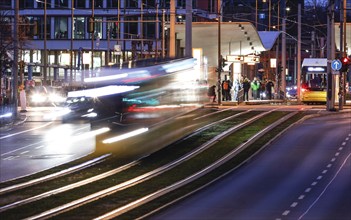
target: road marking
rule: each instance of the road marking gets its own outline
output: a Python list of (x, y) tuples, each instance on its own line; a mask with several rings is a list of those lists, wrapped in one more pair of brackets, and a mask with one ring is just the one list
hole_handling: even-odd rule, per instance
[(317, 183), (316, 181), (311, 184), (313, 186), (317, 185), (318, 181)]
[(343, 149), (343, 147), (341, 147), (337, 150), (342, 151)]
[(16, 157), (14, 156), (10, 156), (3, 159), (4, 160), (11, 160)]
[(345, 146), (346, 144), (346, 142), (343, 142), (342, 145)]
[(290, 212), (290, 210), (287, 210), (282, 213), (283, 216), (287, 216)]
[(332, 157), (331, 162), (333, 162), (337, 159), (335, 158), (333, 158)]
[(15, 133), (11, 134), (1, 137), (0, 136), (0, 140), (3, 139), (18, 135), (24, 133), (29, 132), (31, 131), (40, 129), (49, 125), (53, 123), (54, 122), (51, 122), (47, 123), (41, 126), (39, 126), (35, 128), (30, 129)]
[(322, 179), (324, 177), (322, 176), (318, 176), (317, 179), (318, 180)]
[(40, 145), (42, 146), (35, 147), (35, 149), (39, 149), (44, 147), (44, 145)]
[(323, 170), (322, 173), (324, 174), (328, 172), (328, 170)]
[(350, 152), (339, 168), (333, 177), (326, 186), (320, 194), (315, 200), (308, 208), (298, 219), (299, 220), (303, 218), (310, 210), (319, 200), (323, 195), (335, 179), (339, 174), (341, 170), (345, 165), (347, 161), (351, 157), (351, 153)]
[(25, 151), (23, 152), (19, 153), (21, 154), (25, 154), (29, 152), (30, 151)]
[(304, 199), (305, 195), (301, 195), (297, 198), (300, 200)]
[(292, 203), (290, 207), (295, 207), (299, 204), (297, 202), (293, 202), (295, 203)]
[(339, 156), (340, 153), (338, 151), (335, 155), (336, 157)]
[(306, 193), (311, 191), (311, 188), (307, 188), (305, 191)]
[(327, 166), (328, 168), (332, 167), (332, 164), (328, 164)]

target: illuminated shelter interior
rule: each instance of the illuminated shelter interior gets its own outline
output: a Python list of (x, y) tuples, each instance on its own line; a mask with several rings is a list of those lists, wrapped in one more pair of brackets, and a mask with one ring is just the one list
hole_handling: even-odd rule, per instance
[[(240, 55), (259, 54), (260, 52), (270, 50), (273, 46), (280, 33), (277, 31), (257, 31), (253, 24), (248, 22), (221, 22), (221, 53), (223, 57), (230, 55)], [(210, 66), (216, 66), (218, 58), (218, 22), (192, 22), (192, 48), (202, 48), (203, 56), (207, 57), (209, 67)], [(177, 39), (180, 39), (180, 47), (185, 47), (185, 23), (180, 24), (176, 24), (176, 29)]]
[[(346, 26), (346, 49), (348, 56), (351, 56), (351, 23), (347, 23)], [(340, 24), (335, 24), (335, 41), (337, 49), (340, 50)]]

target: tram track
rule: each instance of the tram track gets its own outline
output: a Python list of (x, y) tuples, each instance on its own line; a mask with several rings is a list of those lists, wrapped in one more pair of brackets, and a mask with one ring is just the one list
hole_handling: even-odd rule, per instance
[[(116, 168), (121, 170), (117, 171), (111, 171), (108, 176), (105, 172), (99, 176), (84, 180), (79, 183), (71, 184), (71, 186), (66, 186), (62, 188), (47, 192), (45, 196), (41, 197), (38, 195), (25, 199), (21, 202), (13, 203), (5, 205), (0, 208), (0, 213), (14, 218), (22, 218), (39, 219), (54, 216), (60, 213), (64, 213), (77, 207), (81, 207), (85, 204), (90, 204), (98, 199), (108, 197), (117, 193), (134, 187), (154, 179), (162, 175), (196, 157), (203, 152), (220, 142), (228, 136), (249, 125), (261, 119), (266, 115), (271, 114), (271, 112), (252, 112), (248, 111), (244, 113), (237, 113), (213, 122), (198, 128), (193, 134), (187, 136), (184, 140), (188, 140), (200, 134), (209, 130), (214, 126), (238, 118), (244, 119), (229, 126), (220, 131), (216, 135), (206, 139), (201, 145), (192, 147), (193, 149), (168, 163), (152, 165), (150, 163), (157, 153), (132, 164), (124, 169)], [(108, 181), (105, 179), (115, 179), (114, 183), (110, 183), (111, 187), (102, 186), (103, 190), (96, 189), (96, 192), (89, 191), (85, 192), (86, 196), (81, 193), (94, 184), (99, 185), (101, 181)], [(36, 207), (40, 203), (51, 204), (51, 208), (43, 207), (43, 212), (38, 209), (33, 212), (28, 212), (29, 216), (18, 216), (19, 210), (28, 210), (29, 206)], [(60, 205), (54, 202), (55, 199), (65, 197), (65, 193), (72, 194), (80, 194), (75, 199), (71, 196), (66, 200), (72, 200), (69, 202), (64, 202)], [(244, 121), (245, 115), (249, 118)], [(131, 173), (135, 172), (134, 179)], [(84, 189), (78, 190), (82, 185)], [(179, 140), (177, 144), (182, 144)], [(148, 166), (148, 172), (145, 172)], [(252, 116), (256, 114), (258, 116)]]

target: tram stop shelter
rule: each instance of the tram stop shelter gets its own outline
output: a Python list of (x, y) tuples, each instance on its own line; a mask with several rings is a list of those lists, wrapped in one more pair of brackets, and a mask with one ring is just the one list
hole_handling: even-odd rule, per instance
[[(224, 58), (229, 55), (245, 56), (251, 54), (259, 54), (260, 52), (270, 50), (273, 46), (280, 33), (279, 31), (257, 31), (253, 24), (249, 22), (221, 22), (221, 37), (220, 42), (221, 50), (221, 54)], [(210, 66), (217, 66), (218, 58), (218, 44), (219, 40), (218, 35), (218, 22), (192, 22), (192, 47), (195, 49), (200, 49), (202, 56), (207, 58), (207, 64)], [(185, 48), (185, 24), (176, 24), (175, 31), (177, 35), (177, 39), (180, 40), (180, 47)]]

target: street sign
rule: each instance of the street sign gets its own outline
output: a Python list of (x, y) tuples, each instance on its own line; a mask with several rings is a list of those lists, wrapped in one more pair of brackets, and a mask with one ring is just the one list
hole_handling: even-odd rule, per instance
[(336, 59), (332, 61), (331, 66), (332, 70), (337, 71), (339, 71), (341, 69), (342, 65), (341, 61), (337, 59)]

